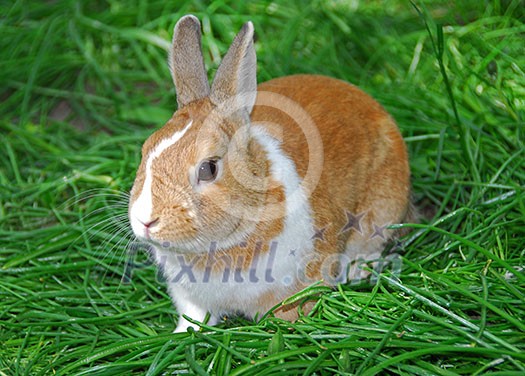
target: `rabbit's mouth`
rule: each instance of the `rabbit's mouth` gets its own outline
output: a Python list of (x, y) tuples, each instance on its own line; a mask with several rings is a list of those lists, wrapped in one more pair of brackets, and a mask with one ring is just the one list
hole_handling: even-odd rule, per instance
[(154, 247), (158, 250), (172, 253), (189, 254), (204, 254), (216, 251), (226, 251), (231, 248), (242, 246), (246, 241), (254, 229), (254, 225), (240, 219), (233, 224), (231, 230), (225, 234), (197, 232), (187, 236), (170, 234), (166, 233), (159, 224), (158, 229), (155, 224), (151, 229), (146, 229), (140, 234), (135, 234), (140, 240)]

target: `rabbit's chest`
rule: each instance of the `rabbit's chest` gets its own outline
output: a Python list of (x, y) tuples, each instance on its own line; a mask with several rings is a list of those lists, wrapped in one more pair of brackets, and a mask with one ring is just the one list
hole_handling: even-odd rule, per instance
[(298, 276), (305, 272), (302, 269), (304, 255), (308, 249), (308, 244), (297, 244), (292, 249), (287, 242), (274, 240), (269, 246), (267, 251), (252, 258), (249, 264), (243, 263), (242, 257), (237, 259), (233, 258), (208, 256), (206, 263), (199, 263), (191, 258), (173, 255), (168, 258), (157, 258), (165, 262), (162, 266), (163, 273), (172, 295), (182, 295), (207, 308), (210, 312), (223, 313), (229, 313), (238, 312), (249, 313), (251, 307), (266, 294), (271, 293), (285, 297), (289, 290), (293, 290)]

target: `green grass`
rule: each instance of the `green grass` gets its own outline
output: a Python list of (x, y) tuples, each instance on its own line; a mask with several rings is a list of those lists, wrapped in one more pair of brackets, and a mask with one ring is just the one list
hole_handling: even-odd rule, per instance
[[(138, 374), (155, 375), (181, 373), (230, 375), (317, 374), (520, 375), (525, 373), (525, 214), (525, 8), (522, 1), (463, 1), (451, 8), (448, 1), (416, 1), (417, 10), (409, 1), (290, 1), (228, 2), (119, 0), (83, 2), (62, 0), (1, 2), (0, 7), (0, 149), (0, 375), (87, 374), (91, 375)], [(414, 196), (426, 218), (406, 237), (396, 266), (368, 281), (331, 290), (314, 286), (309, 292), (318, 301), (313, 312), (293, 325), (267, 315), (257, 324), (237, 318), (199, 333), (172, 334), (176, 315), (162, 283), (142, 252), (130, 253), (126, 216), (126, 194), (132, 183), (143, 140), (172, 114), (176, 103), (166, 63), (166, 50), (176, 19), (190, 11), (203, 20), (205, 59), (212, 75), (240, 24), (251, 19), (256, 26), (260, 81), (297, 72), (326, 74), (353, 82), (377, 98), (396, 118), (410, 150)]]

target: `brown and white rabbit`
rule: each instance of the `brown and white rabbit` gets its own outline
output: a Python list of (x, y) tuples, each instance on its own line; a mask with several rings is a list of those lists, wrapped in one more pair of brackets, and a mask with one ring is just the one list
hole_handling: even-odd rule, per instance
[[(298, 291), (320, 279), (330, 286), (359, 276), (352, 264), (356, 259), (376, 259), (393, 233), (387, 225), (406, 221), (410, 206), (410, 175), (405, 144), (394, 121), (376, 101), (356, 87), (336, 79), (314, 75), (296, 75), (278, 78), (256, 86), (256, 56), (253, 41), (254, 28), (250, 21), (243, 26), (220, 65), (210, 89), (202, 56), (200, 23), (194, 16), (188, 15), (180, 19), (175, 27), (169, 62), (178, 100), (178, 109), (166, 125), (147, 139), (142, 148), (142, 158), (131, 193), (129, 217), (135, 236), (151, 245), (155, 259), (165, 276), (170, 294), (180, 315), (176, 331), (184, 331), (192, 325), (183, 315), (200, 322), (210, 313), (209, 324), (214, 325), (222, 315), (238, 313), (252, 318), (264, 313)], [(297, 318), (297, 307), (281, 305), (274, 311), (277, 316), (291, 320)]]

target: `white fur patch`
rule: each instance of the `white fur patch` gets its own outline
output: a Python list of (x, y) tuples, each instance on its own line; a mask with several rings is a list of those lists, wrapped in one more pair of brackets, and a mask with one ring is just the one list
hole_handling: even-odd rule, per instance
[[(198, 327), (192, 323), (182, 316), (182, 312), (186, 316), (192, 319), (200, 322), (204, 322), (207, 314), (207, 310), (201, 307), (194, 304), (191, 300), (187, 299), (183, 299), (179, 296), (176, 304), (178, 312), (181, 312), (176, 328), (174, 332), (186, 332), (189, 327), (191, 327), (198, 331)], [(218, 321), (217, 317), (210, 316), (208, 323), (210, 325), (215, 325)]]
[[(208, 273), (204, 270), (191, 267), (191, 262), (186, 261), (172, 249), (155, 248), (156, 261), (162, 266), (169, 288), (170, 294), (181, 315), (177, 331), (185, 330), (190, 324), (181, 317), (185, 315), (201, 321), (205, 312), (210, 312), (213, 321), (222, 314), (241, 313), (252, 317), (266, 312), (259, 312), (258, 303), (263, 295), (270, 293), (281, 299), (287, 298), (301, 281), (302, 263), (312, 255), (314, 247), (313, 241), (314, 227), (310, 203), (301, 184), (301, 180), (292, 161), (282, 150), (278, 141), (268, 135), (262, 127), (252, 126), (252, 135), (265, 150), (271, 165), (272, 178), (281, 183), (284, 188), (286, 200), (285, 206), (286, 210), (283, 230), (276, 238), (267, 240), (270, 251), (259, 255), (249, 270), (228, 270), (228, 278), (225, 278), (225, 273)], [(260, 234), (262, 240), (266, 234)]]
[(174, 133), (168, 138), (162, 140), (149, 154), (147, 158), (144, 184), (140, 195), (132, 205), (130, 212), (130, 220), (132, 228), (135, 234), (140, 237), (144, 237), (147, 229), (144, 225), (155, 219), (151, 217), (153, 211), (152, 192), (152, 165), (155, 159), (159, 157), (166, 150), (180, 140), (191, 126), (193, 121), (191, 121), (181, 130)]
[[(305, 281), (303, 263), (311, 259), (314, 248), (314, 237), (315, 231), (311, 205), (308, 197), (301, 184), (301, 179), (298, 174), (294, 162), (282, 151), (279, 141), (268, 135), (263, 127), (252, 125), (252, 134), (265, 150), (271, 163), (270, 170), (273, 178), (281, 183), (284, 187), (286, 200), (286, 214), (283, 231), (270, 241), (278, 245), (273, 266), (273, 274), (276, 280), (276, 287), (280, 288)], [(267, 259), (272, 255), (266, 255)]]

